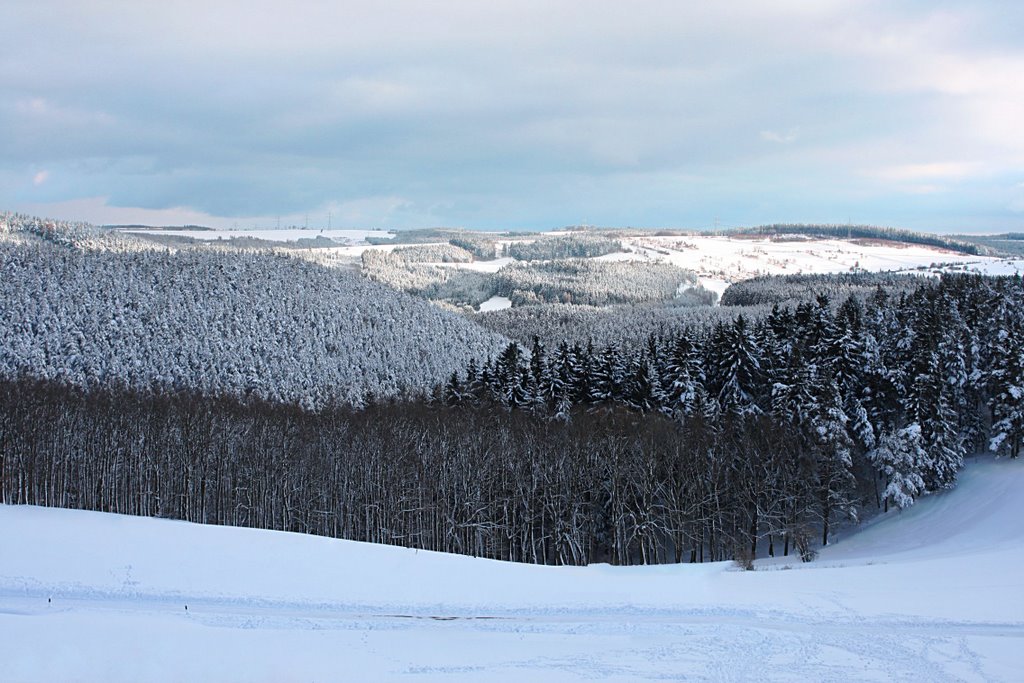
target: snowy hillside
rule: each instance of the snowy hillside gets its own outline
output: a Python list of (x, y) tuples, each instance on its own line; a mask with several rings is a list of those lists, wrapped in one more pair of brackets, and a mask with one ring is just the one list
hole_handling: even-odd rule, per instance
[(4, 289), (0, 305), (0, 373), (8, 377), (24, 374), (86, 386), (117, 384), (142, 389), (155, 387), (250, 395), (317, 407), (332, 402), (360, 403), (367, 395), (385, 396), (431, 388), (471, 358), (493, 355), (507, 340), (415, 298), (371, 282), (351, 272), (326, 268), (293, 258), (244, 251), (196, 250), (86, 251), (41, 244), (0, 243), (0, 280)]
[(0, 243), (27, 244), (48, 244), (67, 248), (122, 251), (143, 248), (147, 245), (133, 236), (97, 227), (87, 223), (47, 219), (7, 212), (0, 212)]
[[(814, 234), (785, 234), (665, 235), (636, 230), (585, 232), (552, 232), (520, 237), (508, 234), (431, 231), (424, 235), (365, 230), (283, 230), (134, 229), (117, 232), (115, 236), (188, 237), (201, 243), (227, 245), (244, 238), (268, 245), (280, 244), (295, 256), (330, 266), (360, 266), (369, 277), (422, 297), (480, 311), (490, 311), (524, 303), (502, 291), (499, 271), (508, 277), (529, 260), (566, 258), (565, 245), (580, 247), (572, 254), (596, 262), (634, 262), (638, 268), (612, 276), (612, 284), (648, 275), (651, 270), (674, 266), (681, 269), (676, 285), (680, 295), (689, 288), (693, 276), (702, 289), (720, 296), (730, 284), (762, 276), (864, 272), (916, 273), (965, 272), (1009, 276), (1024, 270), (1024, 261), (954, 251), (931, 244), (902, 242), (895, 239), (865, 239), (818, 236)], [(453, 240), (482, 239), (495, 251), (494, 257), (459, 260), (421, 258), (385, 272), (366, 268), (367, 250), (382, 255), (396, 249), (436, 251), (453, 246), (444, 240), (453, 235), (463, 236)], [(545, 279), (535, 265), (527, 267), (532, 277)], [(573, 303), (591, 303), (590, 298), (576, 296)], [(297, 246), (318, 247), (314, 249), (293, 249)], [(396, 244), (380, 244), (394, 238)], [(546, 285), (558, 289), (557, 281)]]
[(721, 293), (728, 284), (763, 275), (821, 274), (859, 271), (878, 272), (901, 272), (946, 265), (984, 273), (994, 264), (1002, 263), (999, 259), (955, 252), (930, 246), (878, 240), (846, 240), (795, 236), (785, 239), (767, 237), (736, 237), (697, 235), (685, 237), (652, 236), (627, 240), (634, 253), (641, 258), (666, 261), (698, 273), (702, 284), (707, 288)]
[[(787, 235), (662, 235), (636, 230), (609, 232), (621, 250), (601, 251), (595, 260), (656, 262), (669, 263), (696, 273), (705, 287), (720, 293), (731, 283), (763, 275), (819, 274), (859, 271), (876, 272), (905, 272), (920, 269), (964, 270), (992, 274), (1011, 274), (1020, 270), (1020, 263), (1009, 260), (952, 251), (935, 246), (880, 239), (844, 239), (797, 234)], [(365, 239), (394, 237), (393, 233), (344, 230), (182, 230), (138, 230), (132, 232), (184, 236), (207, 242), (245, 237), (284, 244), (323, 236), (349, 246), (319, 249), (322, 258), (355, 263), (366, 249), (389, 251), (397, 245), (371, 246)], [(556, 232), (523, 238), (493, 233), (480, 233), (482, 239), (490, 239), (497, 248), (499, 258), (458, 263), (424, 262), (462, 270), (495, 272), (511, 263), (529, 258), (565, 258), (556, 254), (548, 254), (537, 245), (573, 239), (613, 242), (600, 234)], [(420, 246), (441, 246), (447, 242), (421, 242)]]
[(808, 566), (789, 560), (760, 561), (757, 572), (740, 572), (730, 563), (623, 568), (596, 565), (583, 568), (527, 566), (290, 534), (30, 507), (0, 506), (0, 534), (6, 546), (0, 572), (0, 657), (5, 681), (255, 680), (260, 681), (454, 681), (588, 680), (1013, 681), (1024, 668), (1024, 581), (1017, 570), (1024, 557), (1024, 462), (986, 459), (967, 465), (957, 489), (927, 497), (911, 508), (850, 532)]

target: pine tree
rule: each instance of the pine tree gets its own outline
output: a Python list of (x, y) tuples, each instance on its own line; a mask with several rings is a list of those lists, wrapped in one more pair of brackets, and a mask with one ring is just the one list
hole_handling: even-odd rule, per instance
[(855, 481), (851, 449), (853, 444), (847, 433), (848, 418), (844, 412), (838, 386), (829, 374), (812, 377), (814, 401), (808, 422), (815, 448), (822, 523), (822, 544), (827, 546), (833, 510), (841, 510), (850, 514), (854, 513), (849, 496)]
[(915, 423), (896, 431), (887, 431), (879, 438), (877, 447), (868, 452), (868, 458), (884, 479), (886, 484), (882, 496), (886, 512), (891, 502), (901, 509), (909, 507), (925, 490), (925, 483), (922, 474), (926, 467), (927, 457), (922, 444), (920, 426)]
[(634, 408), (643, 412), (659, 411), (667, 407), (668, 401), (655, 365), (646, 354), (642, 354), (631, 363), (631, 370), (628, 385), (626, 400), (627, 404)]
[(452, 406), (460, 405), (464, 400), (466, 396), (463, 386), (459, 379), (457, 372), (453, 372), (445, 386), (444, 395), (444, 401), (445, 405)]
[(996, 337), (997, 343), (993, 357), (993, 367), (990, 373), (992, 389), (991, 409), (993, 418), (992, 433), (990, 440), (990, 449), (997, 453), (1008, 453), (1013, 459), (1020, 455), (1022, 437), (1024, 433), (1024, 341), (1020, 330), (1015, 330), (1016, 335), (1004, 328)]
[(535, 335), (530, 355), (530, 370), (527, 390), (533, 403), (539, 407), (544, 405), (551, 395), (551, 385), (550, 368), (546, 356), (546, 350), (539, 337)]
[(683, 330), (676, 337), (672, 346), (672, 352), (667, 364), (663, 379), (666, 392), (667, 405), (687, 416), (694, 415), (694, 405), (697, 392), (704, 388), (706, 379), (700, 346), (689, 331)]
[(723, 411), (736, 415), (754, 415), (763, 412), (757, 403), (761, 389), (761, 368), (758, 350), (744, 317), (740, 314), (731, 326), (719, 326), (709, 350), (715, 368), (717, 395), (718, 401)]
[(522, 353), (518, 344), (514, 342), (509, 344), (499, 356), (495, 364), (494, 377), (497, 396), (501, 403), (509, 407), (520, 407), (528, 405), (534, 401), (529, 389), (531, 377), (529, 368), (523, 364)]

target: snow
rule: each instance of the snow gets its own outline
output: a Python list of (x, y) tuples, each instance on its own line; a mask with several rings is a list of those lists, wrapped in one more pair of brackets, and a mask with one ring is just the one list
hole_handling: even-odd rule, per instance
[(305, 229), (301, 228), (254, 230), (192, 230), (188, 229), (172, 230), (139, 228), (122, 230), (128, 233), (187, 237), (205, 241), (224, 240), (234, 238), (248, 238), (274, 242), (293, 242), (304, 239), (313, 240), (319, 237), (327, 238), (340, 244), (364, 243), (368, 237), (390, 239), (394, 237), (394, 233), (380, 230), (334, 229)]
[(760, 275), (815, 274), (850, 272), (854, 270), (876, 271), (901, 271), (934, 266), (965, 267), (985, 271), (1000, 261), (994, 258), (968, 255), (927, 246), (876, 240), (851, 240), (793, 237), (782, 240), (765, 237), (734, 237), (695, 235), (686, 237), (670, 236), (631, 237), (623, 240), (627, 247), (654, 259), (663, 260), (696, 272), (705, 288), (720, 291), (715, 285), (722, 282), (730, 283)]
[(503, 267), (517, 261), (509, 257), (496, 258), (498, 259), (457, 263), (438, 263), (430, 264), (444, 267), (448, 267), (487, 273), (496, 273)]
[(1024, 259), (1007, 259), (993, 260), (990, 259), (982, 261), (973, 261), (953, 266), (947, 266), (940, 269), (945, 272), (968, 272), (994, 276), (1012, 276), (1018, 274), (1024, 273)]
[(602, 256), (592, 257), (598, 261), (639, 261), (643, 260), (647, 257), (643, 252), (639, 253), (635, 252), (613, 252)]
[(372, 681), (759, 680), (1017, 681), (1024, 666), (1024, 520), (1024, 462), (981, 459), (964, 469), (957, 489), (925, 498), (908, 510), (880, 518), (824, 549), (816, 562), (802, 566), (794, 557), (758, 561), (759, 572), (740, 572), (730, 563), (623, 568), (598, 565), (582, 568), (529, 566), (283, 533), (30, 507), (0, 506), (0, 538), (4, 538), (4, 559), (0, 567), (0, 656), (5, 681), (343, 680)]
[[(731, 283), (762, 275), (811, 274), (843, 273), (855, 271), (929, 273), (943, 271), (968, 271), (994, 275), (1024, 272), (1024, 261), (974, 256), (928, 246), (879, 240), (844, 240), (793, 236), (783, 240), (766, 237), (732, 237), (700, 235), (683, 236), (624, 236), (620, 240), (626, 250), (594, 258), (599, 261), (667, 262), (694, 272), (703, 287), (721, 296)], [(516, 260), (507, 257), (488, 261), (436, 264), (446, 267), (493, 273)], [(536, 240), (498, 239), (498, 246)]]
[(725, 291), (731, 283), (725, 280), (706, 277), (700, 277), (698, 280), (699, 284), (709, 291), (715, 292), (720, 300)]
[[(877, 240), (850, 240), (814, 238), (795, 236), (782, 240), (765, 237), (733, 237), (698, 235), (681, 237), (650, 235), (621, 238), (627, 251), (600, 256), (597, 260), (662, 260), (696, 272), (704, 287), (721, 294), (730, 283), (760, 275), (779, 274), (849, 272), (853, 270), (878, 271), (909, 271), (924, 268), (946, 271), (967, 271), (993, 275), (1011, 275), (1024, 271), (1024, 260), (972, 256), (927, 246)], [(185, 229), (173, 230), (139, 228), (122, 232), (190, 237), (204, 242), (248, 237), (271, 242), (294, 242), (301, 239), (329, 238), (343, 247), (328, 247), (338, 256), (357, 258), (367, 246), (367, 237), (391, 239), (396, 234), (381, 230), (329, 229), (199, 230)], [(515, 260), (509, 257), (488, 261), (437, 265), (492, 273)], [(516, 243), (532, 243), (536, 238), (520, 239), (497, 239), (498, 246)], [(399, 245), (376, 245), (372, 248), (389, 250)], [(545, 234), (551, 237), (572, 234), (557, 231)]]
[(482, 302), (479, 307), (479, 312), (485, 312), (501, 310), (509, 308), (513, 305), (509, 298), (495, 295), (486, 301)]

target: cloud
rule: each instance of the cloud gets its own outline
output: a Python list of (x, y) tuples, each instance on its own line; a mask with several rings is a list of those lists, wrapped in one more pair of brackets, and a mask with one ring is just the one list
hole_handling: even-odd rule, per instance
[(984, 164), (977, 162), (931, 162), (929, 163), (905, 164), (890, 166), (875, 170), (873, 175), (884, 180), (897, 181), (949, 180), (960, 180), (978, 175), (985, 171)]
[[(219, 228), (268, 228), (278, 226), (326, 226), (329, 222), (334, 228), (367, 226), (384, 227), (400, 227), (399, 221), (427, 217), (416, 215), (421, 209), (402, 197), (367, 197), (348, 202), (332, 203), (314, 208), (309, 211), (281, 214), (254, 215), (243, 218), (217, 216), (185, 207), (173, 207), (162, 209), (114, 206), (110, 204), (110, 198), (97, 196), (56, 202), (42, 202), (26, 204), (24, 210), (34, 215), (57, 218), (71, 217), (98, 225), (115, 225), (136, 224), (156, 226), (197, 225)], [(421, 227), (435, 224), (429, 220), (424, 220)]]
[(70, 217), (99, 225), (142, 224), (158, 226), (173, 225), (206, 225), (212, 227), (231, 227), (231, 222), (189, 209), (180, 207), (156, 210), (133, 207), (118, 207), (110, 206), (105, 197), (90, 197), (56, 202), (28, 203), (23, 208), (31, 214), (53, 218), (63, 218)]
[[(1005, 178), (1024, 171), (1024, 83), (1023, 12), (999, 3), (884, 3), (847, 0), (711, 3), (507, 0), (484, 3), (456, 0), (440, 5), (410, 1), (273, 3), (268, 0), (125, 4), (57, 2), (0, 5), (6, 39), (0, 77), (0, 209), (42, 204), (86, 211), (70, 201), (104, 197), (102, 207), (174, 212), (202, 223), (243, 221), (347, 207), (354, 222), (546, 227), (570, 222), (676, 224), (704, 223), (717, 214), (727, 222), (794, 220), (799, 216), (845, 217), (855, 202), (871, 215), (910, 218), (928, 226), (961, 224), (979, 217), (1008, 216)], [(43, 183), (25, 182), (44, 167), (51, 176)]]
[(770, 130), (764, 130), (760, 132), (760, 138), (765, 141), (783, 144), (789, 144), (797, 140), (798, 136), (798, 131), (795, 129), (791, 129), (783, 133)]

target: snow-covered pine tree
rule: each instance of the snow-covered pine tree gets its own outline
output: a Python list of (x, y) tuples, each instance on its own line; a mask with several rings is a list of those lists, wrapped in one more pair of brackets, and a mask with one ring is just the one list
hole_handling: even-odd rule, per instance
[(993, 452), (1007, 454), (1014, 459), (1020, 455), (1022, 439), (1024, 435), (1024, 335), (1024, 331), (1006, 321), (1006, 326), (997, 333), (990, 376), (992, 397), (990, 403), (993, 419), (990, 442), (990, 448)]
[(735, 415), (742, 416), (760, 414), (762, 410), (758, 403), (762, 389), (760, 354), (752, 334), (744, 317), (740, 314), (731, 326), (719, 325), (708, 348), (710, 361), (713, 365), (715, 376), (714, 386), (717, 391), (717, 400), (723, 411)]
[(684, 329), (679, 332), (672, 343), (671, 352), (663, 379), (669, 407), (687, 417), (694, 413), (697, 390), (704, 389), (706, 379), (701, 349), (694, 335), (690, 330)]
[(626, 403), (632, 408), (645, 412), (659, 411), (667, 407), (668, 403), (667, 395), (663, 389), (661, 380), (654, 363), (646, 353), (641, 353), (631, 361), (627, 387)]
[(899, 430), (883, 432), (876, 447), (868, 452), (868, 458), (883, 479), (885, 487), (880, 496), (886, 512), (891, 502), (901, 509), (909, 507), (925, 490), (925, 483), (922, 474), (926, 467), (927, 457), (922, 444), (920, 426), (914, 423)]
[(812, 378), (814, 402), (811, 409), (808, 423), (815, 448), (817, 477), (821, 508), (822, 544), (827, 546), (833, 513), (838, 510), (854, 516), (855, 510), (851, 503), (850, 494), (855, 481), (851, 450), (853, 444), (847, 432), (848, 418), (844, 412), (839, 388), (835, 381), (827, 372)]

